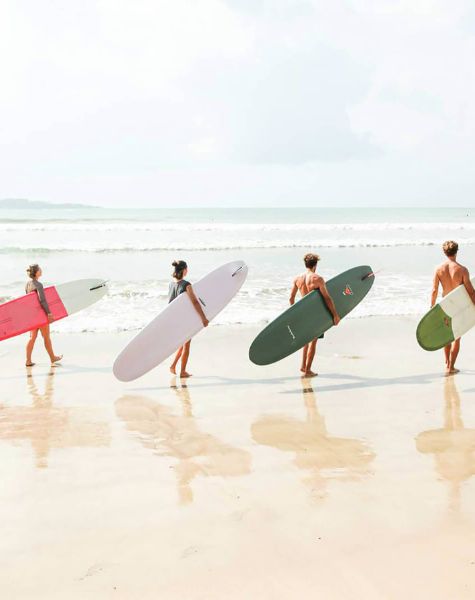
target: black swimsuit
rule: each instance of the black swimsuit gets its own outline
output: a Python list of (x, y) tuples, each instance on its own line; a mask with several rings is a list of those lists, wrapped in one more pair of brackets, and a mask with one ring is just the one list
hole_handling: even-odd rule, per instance
[(168, 301), (169, 303), (176, 299), (179, 295), (186, 291), (187, 287), (191, 285), (188, 281), (181, 279), (182, 280), (174, 281), (170, 282), (169, 286)]

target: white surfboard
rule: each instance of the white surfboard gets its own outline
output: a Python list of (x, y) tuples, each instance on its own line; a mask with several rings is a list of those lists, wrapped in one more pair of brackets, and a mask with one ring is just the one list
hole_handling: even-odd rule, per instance
[[(54, 321), (62, 319), (87, 307), (101, 299), (107, 292), (107, 283), (101, 279), (82, 279), (44, 288), (45, 296)], [(32, 292), (0, 305), (0, 341), (42, 327), (48, 323), (47, 315), (41, 306), (36, 292)]]
[[(114, 362), (113, 369), (114, 375), (121, 381), (131, 381), (143, 375), (158, 365), (199, 332), (203, 327), (201, 319), (186, 293), (182, 293), (174, 300), (125, 347)], [(243, 284), (247, 276), (248, 269), (244, 261), (233, 261), (218, 268), (210, 273), (193, 285), (194, 292), (201, 304), (206, 317), (210, 321), (232, 300)]]
[[(416, 335), (418, 341), (422, 348), (431, 351), (440, 349), (452, 342), (466, 333), (475, 326), (475, 305), (472, 301), (464, 285), (460, 285), (448, 294), (425, 315), (418, 324)], [(475, 286), (475, 277), (471, 279), (472, 286)]]
[(82, 279), (60, 284), (55, 287), (61, 300), (69, 315), (73, 314), (95, 303), (107, 294), (108, 290), (107, 282), (102, 279)]

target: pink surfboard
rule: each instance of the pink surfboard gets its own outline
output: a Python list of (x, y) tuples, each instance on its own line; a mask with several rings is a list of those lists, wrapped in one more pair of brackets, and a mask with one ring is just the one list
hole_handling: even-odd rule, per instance
[[(51, 312), (55, 321), (62, 319), (96, 302), (107, 293), (107, 286), (103, 279), (83, 279), (45, 288), (45, 295)], [(0, 305), (0, 341), (10, 338), (41, 327), (47, 324), (48, 320), (45, 312), (41, 306), (36, 291)]]

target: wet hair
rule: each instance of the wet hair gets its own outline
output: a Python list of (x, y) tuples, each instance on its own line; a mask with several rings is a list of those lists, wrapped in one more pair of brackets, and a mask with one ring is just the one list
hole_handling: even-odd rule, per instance
[(452, 240), (451, 240), (444, 242), (444, 243), (442, 247), (444, 252), (447, 257), (452, 257), (456, 255), (458, 251), (458, 243)]
[(173, 268), (174, 266), (174, 271), (171, 275), (176, 279), (181, 280), (183, 277), (184, 270), (187, 269), (187, 263), (183, 260), (177, 260), (172, 263)]
[(305, 266), (308, 268), (312, 268), (317, 265), (320, 259), (319, 255), (311, 253), (309, 253), (305, 255), (303, 261), (304, 259)]
[(33, 280), (40, 269), (40, 268), (38, 264), (33, 264), (29, 266), (26, 271), (28, 275)]

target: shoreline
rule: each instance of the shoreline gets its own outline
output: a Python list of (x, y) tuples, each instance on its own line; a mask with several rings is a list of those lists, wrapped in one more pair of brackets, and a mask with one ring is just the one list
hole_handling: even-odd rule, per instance
[[(395, 376), (400, 371), (420, 370), (422, 366), (436, 366), (441, 363), (440, 357), (442, 351), (428, 352), (418, 346), (415, 333), (419, 317), (402, 315), (398, 316), (378, 316), (344, 319), (339, 326), (331, 328), (317, 346), (317, 363), (319, 356), (325, 363), (332, 359), (347, 360), (362, 360), (358, 365), (365, 370), (369, 359), (389, 357)], [(248, 349), (254, 338), (267, 324), (260, 325), (229, 325), (215, 324), (200, 332), (192, 341), (190, 364), (195, 364), (198, 377), (202, 362), (200, 354), (205, 346), (213, 356), (213, 360), (219, 361), (219, 369), (226, 363), (227, 338), (233, 338), (233, 373), (241, 371), (245, 374), (251, 369), (257, 379), (259, 374), (277, 370), (285, 373), (299, 375), (295, 369), (300, 355), (299, 351), (279, 362), (265, 366), (254, 365), (248, 358)], [(87, 350), (91, 345), (95, 352), (100, 347), (99, 356), (94, 356), (94, 362), (99, 359), (102, 370), (112, 365), (118, 353), (141, 330), (120, 332), (52, 332), (54, 350), (66, 355), (59, 369), (73, 368), (79, 356), (87, 356), (86, 363), (91, 363)], [(9, 370), (24, 367), (21, 360), (27, 338), (26, 334), (0, 342), (0, 358)], [(475, 348), (475, 336), (470, 331), (463, 339), (458, 364), (471, 363), (469, 356)], [(38, 367), (48, 367), (49, 363), (39, 335), (33, 358)], [(137, 381), (166, 373), (169, 358)], [(408, 363), (403, 356), (409, 352), (414, 355)], [(387, 375), (390, 367), (385, 361), (382, 367)], [(401, 361), (397, 360), (398, 353), (403, 355)], [(384, 336), (379, 335), (380, 329), (385, 331)], [(390, 342), (397, 337), (398, 343)], [(68, 358), (74, 362), (68, 365)]]

